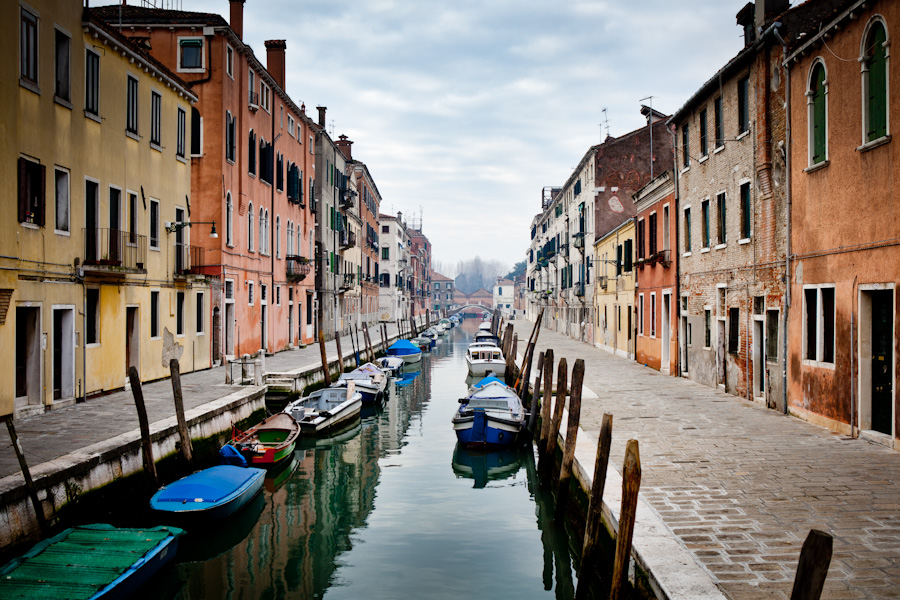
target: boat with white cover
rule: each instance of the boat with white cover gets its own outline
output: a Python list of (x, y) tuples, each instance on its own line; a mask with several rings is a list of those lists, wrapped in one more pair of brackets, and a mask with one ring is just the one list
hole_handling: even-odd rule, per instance
[(351, 372), (341, 374), (339, 379), (332, 387), (346, 387), (349, 381), (353, 381), (357, 391), (361, 394), (363, 403), (372, 402), (380, 402), (383, 398), (385, 389), (387, 385), (388, 377), (380, 367), (372, 363), (366, 363)]
[(302, 433), (309, 435), (321, 435), (346, 423), (359, 418), (362, 402), (362, 395), (355, 390), (355, 383), (351, 379), (345, 387), (331, 387), (323, 388), (312, 393), (308, 396), (297, 400), (287, 405), (283, 411), (293, 416), (300, 425)]
[(509, 446), (517, 440), (524, 429), (526, 421), (526, 412), (515, 390), (494, 377), (487, 377), (473, 387), (473, 391), (467, 397), (459, 400), (460, 406), (452, 418), (452, 424), (460, 444), (468, 447), (491, 446)]
[(506, 362), (499, 347), (493, 343), (483, 342), (477, 342), (470, 345), (466, 352), (466, 361), (469, 374), (477, 376), (485, 376), (489, 371), (501, 377), (505, 375)]

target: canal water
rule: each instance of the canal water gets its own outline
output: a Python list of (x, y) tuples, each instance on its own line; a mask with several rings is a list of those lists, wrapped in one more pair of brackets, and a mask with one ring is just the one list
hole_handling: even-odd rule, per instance
[(478, 323), (469, 319), (439, 340), (435, 349), (392, 386), (385, 406), (365, 414), (358, 424), (333, 438), (301, 443), (291, 463), (268, 475), (263, 493), (234, 518), (210, 528), (189, 529), (174, 566), (155, 581), (147, 596), (155, 598), (266, 598), (392, 599), (419, 598), (573, 598), (576, 578), (565, 531), (551, 523), (553, 508), (549, 494), (538, 487), (532, 448), (486, 454), (470, 453), (457, 446), (450, 418), (467, 389), (465, 351)]

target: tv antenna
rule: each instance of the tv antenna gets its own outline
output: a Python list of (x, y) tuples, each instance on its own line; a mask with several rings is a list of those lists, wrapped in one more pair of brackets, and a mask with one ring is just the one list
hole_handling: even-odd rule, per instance
[(606, 137), (609, 138), (609, 124), (607, 112), (607, 108), (603, 106), (602, 110), (603, 116), (603, 123), (600, 124), (601, 130), (601, 144), (604, 140), (603, 133), (603, 127), (606, 131)]

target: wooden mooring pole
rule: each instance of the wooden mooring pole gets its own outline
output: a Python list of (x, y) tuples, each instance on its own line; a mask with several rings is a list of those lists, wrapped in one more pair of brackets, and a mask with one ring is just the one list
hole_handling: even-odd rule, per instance
[(6, 415), (4, 418), (13, 447), (22, 472), (31, 502), (35, 511), (35, 515), (42, 535), (46, 535), (48, 527), (42, 505), (38, 499), (37, 490), (30, 473), (25, 456), (17, 436), (12, 415)]
[[(541, 390), (541, 383), (543, 371), (544, 353), (542, 352), (538, 356), (537, 372), (537, 376), (530, 405), (528, 428), (532, 435), (532, 439), (535, 437), (534, 432), (537, 419), (537, 413), (539, 409), (539, 397)], [(526, 381), (525, 388), (527, 394), (528, 389), (528, 385)]]
[(371, 339), (369, 333), (368, 328), (364, 328), (364, 337), (367, 349), (369, 362), (373, 362), (375, 359), (375, 354), (372, 345)]
[(562, 415), (565, 404), (568, 379), (567, 366), (567, 361), (564, 357), (559, 360), (557, 372), (557, 392), (553, 407), (553, 415), (549, 428), (545, 450), (540, 461), (541, 481), (542, 485), (548, 486), (552, 479), (555, 463), (555, 452), (557, 447)]
[(319, 343), (322, 366), (324, 377), (326, 387), (331, 385), (331, 376), (329, 371), (326, 353), (324, 335), (323, 331), (319, 331)]
[(509, 385), (515, 382), (514, 370), (515, 364), (515, 355), (517, 343), (518, 341), (517, 334), (513, 334), (512, 341), (506, 354), (505, 379), (506, 384)]
[(641, 479), (641, 468), (638, 443), (636, 439), (630, 439), (627, 444), (623, 472), (623, 486), (618, 528), (616, 540), (616, 548), (610, 592), (610, 600), (618, 600), (623, 594), (628, 573), (638, 498)]
[(833, 542), (832, 536), (826, 532), (813, 529), (809, 533), (802, 547), (791, 596), (791, 600), (820, 600), (832, 556)]
[(344, 366), (342, 352), (340, 337), (339, 332), (335, 329), (334, 335), (338, 357), (338, 378), (344, 371)]
[[(520, 398), (527, 399), (529, 383), (531, 376), (531, 367), (539, 333), (540, 324), (544, 313), (543, 307), (535, 323), (527, 344), (523, 358), (523, 373), (521, 373), (517, 386)], [(521, 381), (521, 386), (518, 385)], [(540, 372), (540, 365), (538, 369)]]
[(609, 413), (604, 413), (598, 442), (593, 479), (587, 514), (584, 540), (579, 573), (579, 579), (576, 591), (576, 600), (583, 600), (587, 598), (588, 588), (586, 571), (593, 563), (600, 541), (602, 522), (602, 503), (609, 457), (613, 416)]
[(554, 351), (549, 349), (545, 352), (544, 363), (544, 372), (542, 385), (543, 391), (543, 400), (541, 404), (541, 430), (538, 442), (538, 448), (540, 453), (544, 452), (549, 434), (551, 418), (551, 411), (553, 376)]
[(149, 424), (139, 376), (135, 366), (129, 367), (129, 377), (132, 391), (138, 415), (141, 434), (142, 450), (144, 469), (151, 481), (155, 489), (159, 489), (159, 482), (155, 466), (152, 449), (152, 442), (150, 436)]
[(560, 523), (564, 514), (569, 494), (569, 484), (572, 474), (572, 468), (574, 460), (576, 440), (579, 426), (583, 384), (585, 369), (584, 359), (577, 359), (573, 368), (569, 398), (568, 419), (566, 437), (563, 455), (560, 468), (556, 504), (556, 518)]
[(192, 451), (192, 444), (190, 434), (186, 422), (184, 411), (183, 396), (180, 375), (180, 365), (178, 359), (170, 359), (170, 369), (171, 381), (173, 392), (178, 431), (181, 445), (181, 451), (189, 467), (193, 468)]

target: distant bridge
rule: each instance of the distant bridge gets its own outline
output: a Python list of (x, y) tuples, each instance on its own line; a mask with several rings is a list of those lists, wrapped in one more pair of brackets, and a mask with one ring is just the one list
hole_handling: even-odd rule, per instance
[(478, 301), (467, 301), (465, 304), (459, 305), (449, 310), (447, 314), (451, 315), (466, 311), (466, 309), (478, 309), (489, 314), (493, 313), (493, 307), (484, 304)]

